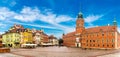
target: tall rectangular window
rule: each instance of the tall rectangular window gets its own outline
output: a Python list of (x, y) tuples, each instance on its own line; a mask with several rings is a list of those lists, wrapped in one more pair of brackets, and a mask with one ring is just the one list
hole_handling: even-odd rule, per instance
[(91, 40), (90, 41), (91, 43)]
[(97, 39), (97, 43), (99, 43), (99, 39)]
[(88, 42), (88, 40), (85, 41)]
[(112, 32), (112, 36), (114, 36), (114, 32)]
[(104, 41), (104, 39), (102, 39), (102, 44)]
[(114, 37), (112, 40), (113, 44), (115, 40), (114, 41)]
[(104, 36), (104, 33), (102, 33), (102, 36)]
[(107, 43), (109, 42), (109, 39), (106, 39)]

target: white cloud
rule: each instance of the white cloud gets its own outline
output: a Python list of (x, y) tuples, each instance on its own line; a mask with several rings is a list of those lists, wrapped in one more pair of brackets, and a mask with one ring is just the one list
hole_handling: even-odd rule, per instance
[[(40, 10), (36, 7), (33, 8), (29, 7), (23, 7), (23, 9), (21, 11), (17, 12), (12, 11), (9, 9), (5, 7), (1, 7), (0, 10), (0, 19), (3, 20), (7, 20), (8, 22), (8, 18), (10, 20), (17, 20), (22, 21), (23, 23), (20, 23), (19, 24), (32, 26), (36, 27), (40, 27), (53, 29), (57, 29), (62, 30), (66, 33), (68, 32), (72, 32), (74, 29), (74, 27), (69, 27), (61, 25), (58, 23), (69, 21), (73, 19), (75, 19), (67, 15), (58, 15), (53, 13), (52, 11), (45, 9), (45, 12)], [(34, 22), (35, 21), (38, 20), (51, 24), (53, 26), (43, 26), (39, 24), (30, 24), (30, 22)], [(24, 23), (25, 22), (26, 22), (28, 23)], [(15, 23), (14, 21), (13, 23)]]
[(50, 11), (45, 11), (45, 15), (42, 11), (41, 13), (41, 9), (40, 11), (37, 7), (33, 8), (28, 7), (24, 7), (21, 12), (20, 10), (20, 13), (18, 13), (14, 16), (14, 20), (15, 19), (26, 22), (35, 22), (33, 21), (38, 20), (46, 22), (51, 24), (52, 22), (52, 24), (55, 23), (59, 23), (69, 21), (73, 19), (72, 17), (65, 15), (58, 15), (57, 17), (57, 14), (54, 14)]
[(87, 23), (91, 23), (97, 20), (103, 16), (104, 15), (92, 15), (94, 14), (90, 15), (85, 18), (85, 22)]
[(0, 34), (4, 34), (6, 32), (0, 32)]
[[(32, 7), (23, 7), (23, 9), (22, 10), (18, 12), (12, 11), (9, 9), (5, 7), (1, 7), (0, 10), (0, 20), (9, 20), (7, 19), (12, 20), (17, 20), (22, 21), (23, 23), (20, 23), (19, 24), (32, 26), (36, 27), (40, 27), (54, 29), (58, 29), (64, 31), (64, 33), (66, 33), (70, 32), (75, 31), (75, 27), (64, 26), (58, 23), (70, 21), (74, 19), (76, 19), (67, 15), (58, 15), (54, 13), (50, 10), (45, 9), (45, 11), (42, 11), (40, 10), (36, 7), (30, 8)], [(101, 15), (89, 15), (89, 16), (85, 18), (85, 22), (86, 22), (90, 25), (87, 27), (92, 27), (95, 26), (91, 23), (97, 20), (103, 16)], [(52, 25), (53, 26), (45, 26), (38, 24), (30, 24), (30, 22), (33, 22), (37, 20), (42, 21), (48, 23)], [(28, 23), (24, 23), (25, 22), (26, 22)]]
[(29, 7), (25, 7), (22, 9), (23, 10), (19, 12), (21, 13), (17, 13), (14, 17), (14, 19), (15, 19), (26, 22), (32, 22), (40, 18), (39, 17), (40, 13), (39, 15), (40, 11), (36, 8), (33, 9)]
[(86, 28), (96, 27), (98, 25), (94, 25), (92, 22), (96, 21), (102, 17), (104, 15), (95, 15), (91, 14), (89, 15), (85, 18), (85, 22), (89, 24), (88, 25)]
[(74, 18), (72, 18), (69, 16), (62, 15), (57, 17), (56, 18), (55, 20), (57, 23), (69, 21), (73, 19)]
[(14, 18), (12, 17), (16, 14), (14, 12), (9, 10), (8, 8), (4, 7), (0, 7), (0, 20), (5, 20), (9, 18), (9, 19)]
[[(55, 14), (50, 11), (45, 11), (46, 13), (45, 14), (40, 11), (37, 7), (33, 8), (28, 7), (24, 7), (20, 13), (20, 14), (15, 16), (15, 19), (20, 20), (26, 22), (32, 22), (36, 20), (40, 20), (41, 21), (46, 22), (53, 25), (54, 26), (58, 28), (56, 29), (60, 29), (66, 32), (70, 32), (74, 30), (73, 28), (64, 26), (59, 24), (59, 23), (69, 21), (73, 19), (72, 17), (65, 15), (58, 15), (57, 17), (57, 14)], [(38, 25), (33, 25), (36, 26)]]
[(6, 21), (9, 23), (14, 24), (14, 23), (24, 25), (36, 27), (40, 28), (44, 28), (55, 29), (59, 29), (56, 27), (49, 26), (45, 25), (47, 26), (39, 24), (35, 24), (23, 23), (10, 21)]

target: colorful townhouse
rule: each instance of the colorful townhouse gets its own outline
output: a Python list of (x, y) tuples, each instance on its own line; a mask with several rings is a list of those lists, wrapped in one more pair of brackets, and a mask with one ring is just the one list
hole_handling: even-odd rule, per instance
[(49, 41), (49, 36), (42, 31), (44, 30), (31, 30), (27, 28), (25, 29), (22, 25), (16, 24), (14, 24), (10, 29), (3, 34), (2, 35), (2, 40), (6, 47), (8, 47), (17, 48), (22, 46), (22, 44), (32, 44), (43, 45), (44, 43), (48, 43)]
[(21, 44), (32, 44), (33, 42), (33, 36), (31, 31), (29, 30), (31, 29), (24, 29), (21, 33), (20, 31), (21, 39)]
[(32, 31), (33, 33), (34, 43), (38, 45), (39, 46), (40, 44), (40, 46), (44, 44), (45, 43), (49, 43), (49, 36), (46, 34), (45, 34), (43, 30), (37, 30), (33, 29)]
[(43, 45), (45, 43), (49, 43), (49, 36), (43, 32), (42, 31), (41, 35), (43, 39), (42, 43), (40, 44)]
[(2, 40), (6, 47), (19, 48), (21, 44), (20, 45), (21, 41), (21, 37), (20, 32), (21, 32), (25, 29), (24, 28), (22, 25), (14, 24), (11, 28), (2, 35)]
[(58, 41), (59, 42), (57, 38), (53, 35), (50, 35), (49, 38), (49, 42), (53, 44), (51, 45), (58, 45)]
[(21, 38), (20, 40), (20, 34), (16, 31), (18, 30), (12, 29), (14, 30), (11, 30), (2, 35), (2, 41), (5, 45), (7, 47), (17, 48), (20, 47), (20, 42)]
[(118, 31), (117, 26), (117, 22), (114, 18), (113, 23), (112, 25), (100, 26), (88, 28), (87, 27), (86, 29), (84, 25), (85, 21), (83, 17), (83, 14), (81, 13), (79, 13), (76, 21), (76, 30), (73, 32), (63, 35), (63, 37), (64, 43), (62, 43), (66, 46), (73, 47), (80, 47), (84, 49), (92, 49), (90, 48), (99, 49), (116, 49), (120, 48), (120, 33)]
[(43, 43), (43, 39), (42, 35), (43, 31), (41, 30), (35, 30), (37, 31), (33, 33), (34, 43), (38, 45), (38, 46), (42, 45), (40, 44)]
[(2, 40), (6, 47), (18, 48), (21, 47), (22, 44), (31, 43), (33, 43), (32, 32), (30, 29), (26, 29), (21, 25), (17, 24), (13, 24), (15, 25), (11, 27), (6, 33), (2, 35)]

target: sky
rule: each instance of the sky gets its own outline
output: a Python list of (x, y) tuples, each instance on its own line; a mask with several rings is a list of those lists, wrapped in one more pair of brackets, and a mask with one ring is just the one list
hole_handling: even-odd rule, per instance
[(89, 28), (99, 26), (105, 26), (109, 24), (112, 25), (115, 17), (118, 24), (118, 31), (120, 31), (120, 5), (119, 0), (0, 0), (0, 32), (2, 35), (5, 31), (9, 30), (9, 28), (15, 24), (20, 24), (24, 26), (26, 28), (34, 29), (39, 30), (41, 29), (44, 30), (45, 33), (49, 35), (54, 35), (59, 38), (61, 37), (63, 33), (67, 33), (75, 31), (76, 23), (75, 23), (79, 12), (82, 12), (85, 22), (85, 28)]

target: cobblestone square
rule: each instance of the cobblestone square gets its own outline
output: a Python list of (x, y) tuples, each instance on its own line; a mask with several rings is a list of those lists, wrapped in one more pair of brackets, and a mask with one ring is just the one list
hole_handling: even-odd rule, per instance
[(87, 49), (85, 50), (80, 48), (76, 48), (62, 47), (57, 47), (53, 46), (55, 47), (38, 47), (34, 49), (25, 49), (21, 48), (15, 49), (11, 49), (11, 52), (9, 53), (0, 53), (0, 57), (120, 57), (120, 56), (119, 53), (120, 55), (120, 50), (98, 50), (94, 49), (96, 50), (92, 49)]

